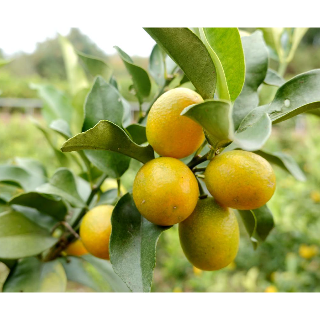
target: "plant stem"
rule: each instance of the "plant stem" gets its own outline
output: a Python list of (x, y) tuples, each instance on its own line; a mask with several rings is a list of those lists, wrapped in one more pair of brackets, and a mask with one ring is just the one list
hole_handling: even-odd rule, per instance
[(199, 197), (199, 199), (204, 199), (208, 197), (208, 196), (203, 189), (203, 188), (199, 180), (197, 179), (198, 184), (199, 188), (199, 194), (200, 192)]
[(121, 194), (121, 182), (120, 178), (117, 178), (117, 197), (120, 198)]
[(285, 61), (283, 61), (279, 63), (278, 72), (278, 74), (282, 77), (283, 77), (286, 71), (288, 63)]
[(202, 163), (208, 160), (208, 157), (211, 151), (211, 149), (209, 152), (202, 156), (200, 156), (198, 155), (193, 158), (189, 163), (190, 164), (187, 164), (190, 169), (192, 169), (201, 163)]

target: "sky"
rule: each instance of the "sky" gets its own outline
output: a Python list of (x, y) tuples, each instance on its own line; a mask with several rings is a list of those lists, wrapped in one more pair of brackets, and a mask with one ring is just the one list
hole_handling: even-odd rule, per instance
[[(130, 55), (145, 56), (149, 56), (150, 53), (154, 44), (154, 40), (140, 27), (120, 28), (112, 29), (110, 26), (105, 29), (97, 27), (93, 24), (82, 23), (84, 25), (78, 25), (77, 27), (104, 51), (108, 54), (116, 53), (116, 50), (112, 47), (118, 46)], [(68, 34), (70, 30), (70, 26), (57, 25), (51, 24), (53, 25), (42, 25), (41, 27), (32, 25), (27, 25), (23, 28), (11, 28), (9, 33), (0, 31), (0, 47), (6, 55), (11, 55), (15, 53), (23, 51), (23, 52), (30, 53), (35, 50), (37, 42), (42, 42), (46, 40), (46, 38), (52, 38), (59, 33), (64, 36)]]

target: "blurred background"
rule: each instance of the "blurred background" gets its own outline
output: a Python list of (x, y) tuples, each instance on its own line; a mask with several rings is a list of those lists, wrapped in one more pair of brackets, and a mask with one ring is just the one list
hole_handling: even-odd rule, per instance
[[(157, 262), (152, 290), (164, 292), (198, 291), (223, 292), (270, 292), (283, 291), (287, 292), (320, 291), (320, 165), (320, 118), (311, 114), (303, 114), (285, 122), (274, 125), (272, 135), (264, 149), (268, 151), (283, 151), (293, 156), (307, 176), (307, 182), (299, 182), (279, 168), (275, 167), (278, 182), (276, 192), (269, 204), (274, 216), (276, 226), (264, 243), (254, 250), (249, 238), (240, 220), (241, 234), (240, 250), (234, 263), (222, 270), (214, 272), (203, 272), (192, 267), (184, 256), (180, 246), (176, 226), (164, 233), (159, 242), (157, 252)], [(63, 59), (57, 34), (36, 43), (33, 37), (28, 45), (28, 39), (11, 47), (0, 42), (0, 59), (13, 59), (8, 65), (2, 67), (0, 71), (0, 164), (6, 163), (14, 157), (35, 158), (48, 165), (49, 174), (53, 173), (59, 164), (54, 162), (53, 152), (43, 136), (28, 118), (29, 114), (42, 121), (39, 110), (42, 105), (35, 90), (30, 87), (30, 83), (50, 83), (62, 90), (67, 90), (67, 82)], [(111, 46), (120, 44), (129, 55), (140, 54), (132, 57), (137, 64), (147, 69), (149, 61), (147, 57), (152, 50), (153, 42), (141, 28), (139, 36), (145, 44), (138, 49), (123, 35), (118, 37), (119, 42), (115, 39), (108, 47), (100, 46), (95, 42), (79, 28), (66, 29), (66, 36), (79, 51), (99, 57), (111, 64), (119, 84), (119, 88), (124, 97), (135, 104), (135, 99), (129, 91), (130, 79), (121, 60), (114, 52)], [(308, 30), (288, 67), (284, 77), (288, 79), (297, 74), (320, 67), (320, 29), (313, 28)], [(90, 289), (69, 282), (68, 291), (90, 291)], [(7, 268), (0, 262), (0, 288), (8, 272)]]

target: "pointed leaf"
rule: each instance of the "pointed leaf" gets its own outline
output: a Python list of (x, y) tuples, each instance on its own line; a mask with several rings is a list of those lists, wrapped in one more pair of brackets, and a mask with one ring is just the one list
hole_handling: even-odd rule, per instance
[(162, 232), (169, 228), (155, 225), (143, 218), (135, 206), (132, 196), (128, 193), (120, 199), (113, 211), (112, 218), (112, 232), (110, 242), (111, 262), (114, 270), (133, 292), (150, 292), (155, 264), (156, 244)]
[(49, 183), (40, 186), (35, 190), (40, 193), (56, 195), (61, 197), (66, 200), (72, 205), (76, 207), (84, 207), (85, 203), (80, 196), (77, 189), (75, 178), (73, 174), (69, 169), (65, 168), (59, 168), (54, 174), (49, 181)]
[(79, 52), (77, 52), (78, 56), (85, 66), (85, 67), (92, 76), (95, 77), (99, 75), (103, 77), (106, 81), (109, 81), (112, 75), (113, 71), (111, 66), (106, 62), (96, 57)]
[(99, 122), (96, 126), (83, 133), (77, 135), (65, 142), (60, 150), (66, 152), (89, 149), (98, 150), (108, 150), (124, 154), (144, 163), (154, 158), (154, 151), (150, 145), (143, 147), (133, 142), (124, 130), (110, 121), (105, 120)]
[(261, 150), (254, 152), (263, 157), (268, 161), (277, 165), (294, 176), (298, 181), (306, 181), (306, 177), (305, 175), (293, 158), (288, 154), (287, 154), (280, 152), (268, 153), (264, 151)]
[(215, 66), (207, 49), (201, 40), (189, 28), (144, 28), (149, 34), (168, 55), (177, 63), (195, 87), (196, 89), (204, 99), (213, 99), (215, 90), (217, 78)]
[(66, 139), (68, 139), (73, 136), (72, 135), (69, 124), (64, 120), (63, 119), (59, 119), (52, 121), (50, 124), (50, 128), (52, 129), (61, 135)]
[(233, 116), (235, 129), (237, 129), (242, 121), (249, 113), (251, 111), (259, 105), (259, 98), (257, 90), (264, 80), (266, 76), (268, 68), (268, 51), (265, 43), (263, 39), (261, 31), (255, 31), (252, 35), (243, 37), (242, 41), (245, 59), (246, 70), (245, 77), (245, 82), (241, 93), (234, 103)]
[(58, 239), (52, 237), (49, 232), (32, 222), (19, 212), (8, 212), (0, 214), (0, 257), (7, 259), (16, 259), (24, 257), (33, 256), (39, 254), (54, 245)]
[(126, 68), (130, 74), (132, 78), (134, 88), (137, 94), (140, 101), (142, 101), (144, 97), (148, 97), (150, 93), (151, 89), (151, 82), (148, 73), (142, 68), (134, 64), (131, 58), (122, 50), (118, 47), (115, 47), (124, 63)]
[(251, 210), (238, 210), (246, 228), (255, 249), (259, 243), (265, 241), (265, 240), (274, 226), (274, 222), (272, 214), (267, 205), (265, 205), (257, 209)]
[(3, 292), (63, 292), (66, 290), (67, 280), (65, 272), (61, 263), (57, 260), (44, 263), (34, 257), (33, 257), (20, 260), (10, 273), (3, 287)]

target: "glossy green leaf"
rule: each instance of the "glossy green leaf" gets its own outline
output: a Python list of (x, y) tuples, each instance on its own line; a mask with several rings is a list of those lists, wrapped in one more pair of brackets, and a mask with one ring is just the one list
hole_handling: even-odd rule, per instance
[(124, 283), (113, 270), (111, 265), (109, 261), (103, 260), (90, 255), (86, 255), (81, 257), (76, 257), (68, 256), (67, 259), (61, 259), (67, 275), (67, 278), (71, 281), (79, 283), (88, 287), (98, 292), (107, 292), (111, 291), (120, 292), (125, 292), (129, 291)]
[(243, 221), (250, 238), (255, 249), (261, 241), (265, 241), (270, 232), (274, 226), (274, 222), (272, 214), (267, 205), (265, 205), (257, 209), (251, 210), (238, 210)]
[(275, 164), (283, 169), (289, 173), (299, 181), (306, 181), (306, 177), (305, 175), (293, 158), (288, 154), (287, 154), (280, 152), (268, 153), (264, 151), (260, 150), (255, 152), (256, 153), (264, 158), (268, 161)]
[(59, 168), (54, 174), (49, 181), (50, 182), (40, 186), (36, 189), (37, 192), (59, 196), (70, 203), (72, 205), (76, 207), (84, 207), (85, 203), (82, 199), (77, 190), (77, 187), (75, 177), (69, 169), (65, 168)]
[(126, 128), (127, 132), (131, 135), (133, 141), (138, 144), (140, 145), (146, 142), (147, 142), (146, 129), (146, 127), (139, 124), (131, 124)]
[(85, 116), (82, 131), (85, 131), (93, 127), (101, 120), (107, 120), (111, 121), (119, 126), (122, 126), (122, 121), (124, 110), (119, 92), (111, 85), (105, 81), (102, 77), (98, 76), (95, 81), (91, 90), (87, 98), (85, 105)]
[(31, 191), (38, 187), (40, 185), (46, 182), (46, 178), (45, 177), (32, 174), (23, 168), (17, 166), (11, 165), (1, 165), (0, 168), (0, 181), (6, 181), (13, 182), (19, 185), (26, 191)]
[(111, 189), (101, 194), (98, 202), (97, 205), (105, 205), (103, 204), (115, 205), (116, 201), (117, 201), (118, 197), (117, 195), (118, 191), (117, 189)]
[(50, 196), (43, 195), (36, 192), (30, 192), (28, 193), (24, 193), (17, 196), (11, 199), (9, 203), (11, 205), (19, 205), (28, 207), (36, 209), (40, 212), (51, 216), (58, 220), (63, 220), (68, 212), (67, 208), (64, 202), (61, 200), (56, 199)]
[(187, 28), (144, 28), (149, 34), (158, 44), (180, 67), (204, 99), (213, 99), (216, 86), (217, 76), (216, 73), (216, 69), (211, 57), (206, 47), (196, 34)]
[(24, 190), (19, 187), (12, 185), (4, 183), (0, 183), (0, 200), (7, 202), (12, 198), (23, 192), (23, 191)]
[(109, 81), (112, 75), (113, 71), (111, 66), (106, 62), (96, 57), (79, 52), (77, 52), (80, 59), (83, 63), (90, 74), (94, 77), (99, 75), (103, 77), (106, 81)]
[(67, 278), (62, 264), (58, 260), (44, 263), (35, 257), (31, 257), (20, 260), (10, 273), (3, 287), (3, 292), (63, 292), (66, 290)]
[(265, 80), (264, 78), (264, 83), (268, 85), (273, 86), (279, 87), (283, 85), (285, 82), (285, 80), (275, 71), (271, 69), (268, 69), (266, 76)]
[(155, 264), (156, 254), (156, 244), (162, 232), (168, 229), (168, 227), (163, 227), (152, 224), (141, 216), (134, 203), (132, 196), (128, 193), (120, 199), (113, 211), (112, 218), (112, 232), (110, 242), (110, 250), (111, 262), (114, 270), (132, 291), (137, 292), (150, 292)]
[(83, 133), (77, 135), (65, 142), (61, 149), (63, 152), (67, 152), (87, 149), (100, 150), (107, 150), (121, 153), (145, 163), (154, 158), (154, 151), (150, 145), (144, 147), (134, 143), (123, 129), (109, 121), (105, 120), (99, 122), (96, 126)]
[(65, 65), (66, 72), (68, 80), (70, 91), (72, 95), (76, 95), (80, 91), (85, 88), (89, 88), (89, 84), (84, 72), (79, 62), (78, 56), (72, 45), (67, 38), (60, 36), (59, 35), (59, 39), (62, 52)]
[(207, 48), (214, 62), (217, 72), (217, 93), (219, 98), (233, 101), (237, 98), (241, 91), (245, 80), (245, 66), (244, 55), (240, 35), (237, 28), (200, 28), (200, 36)]
[(316, 109), (320, 107), (320, 69), (316, 69), (305, 73), (300, 74), (291, 79), (278, 89), (274, 99), (266, 109), (273, 123), (281, 122), (297, 115), (301, 113)]
[(62, 119), (58, 119), (53, 121), (50, 123), (50, 128), (55, 131), (61, 135), (66, 139), (69, 139), (72, 135), (69, 124), (64, 120)]
[[(113, 86), (106, 82), (101, 76), (97, 77), (85, 103), (85, 116), (82, 131), (88, 130), (95, 126), (100, 120), (107, 120), (111, 121), (121, 127), (124, 114), (124, 107), (121, 95), (119, 93)], [(109, 175), (116, 178), (119, 177), (128, 169), (130, 160), (128, 157), (108, 151), (86, 150), (85, 153), (92, 163), (98, 168)]]
[(63, 119), (69, 123), (72, 118), (73, 108), (71, 102), (62, 92), (51, 85), (45, 84), (46, 85), (40, 84), (31, 84), (30, 87), (38, 92), (39, 97), (44, 101), (44, 106), (42, 110), (42, 113), (48, 124), (54, 120), (59, 119)]
[(242, 42), (244, 52), (246, 69), (245, 76), (245, 82), (241, 93), (234, 103), (233, 112), (233, 117), (235, 129), (237, 129), (242, 121), (253, 109), (257, 107), (259, 103), (258, 88), (262, 83), (266, 77), (268, 66), (268, 51), (261, 32), (256, 30), (252, 35), (243, 37)]
[(42, 177), (47, 177), (47, 173), (46, 169), (43, 164), (39, 161), (35, 159), (29, 158), (25, 158), (15, 157), (14, 159), (14, 163), (18, 166), (24, 168), (24, 169), (32, 174)]
[(53, 246), (57, 241), (57, 239), (52, 237), (48, 231), (35, 224), (20, 213), (16, 212), (8, 212), (0, 214), (0, 257), (7, 259), (16, 259), (36, 255)]
[(148, 97), (150, 93), (151, 89), (151, 82), (148, 73), (142, 68), (134, 64), (131, 58), (122, 50), (119, 47), (115, 47), (124, 63), (126, 68), (130, 74), (132, 78), (134, 88), (138, 98), (142, 103), (143, 98)]
[(233, 125), (231, 116), (232, 108), (228, 101), (218, 100), (207, 100), (202, 103), (190, 106), (186, 108), (182, 111), (181, 115), (186, 116), (190, 118), (200, 124), (204, 129), (206, 133), (209, 138), (211, 144), (213, 144), (212, 140), (215, 141), (213, 147), (219, 147), (224, 146), (232, 140), (233, 140)]
[(162, 49), (156, 44), (153, 49), (150, 56), (149, 67), (149, 71), (152, 76), (158, 85), (161, 87), (165, 85), (165, 74), (166, 70), (165, 61), (165, 55)]

